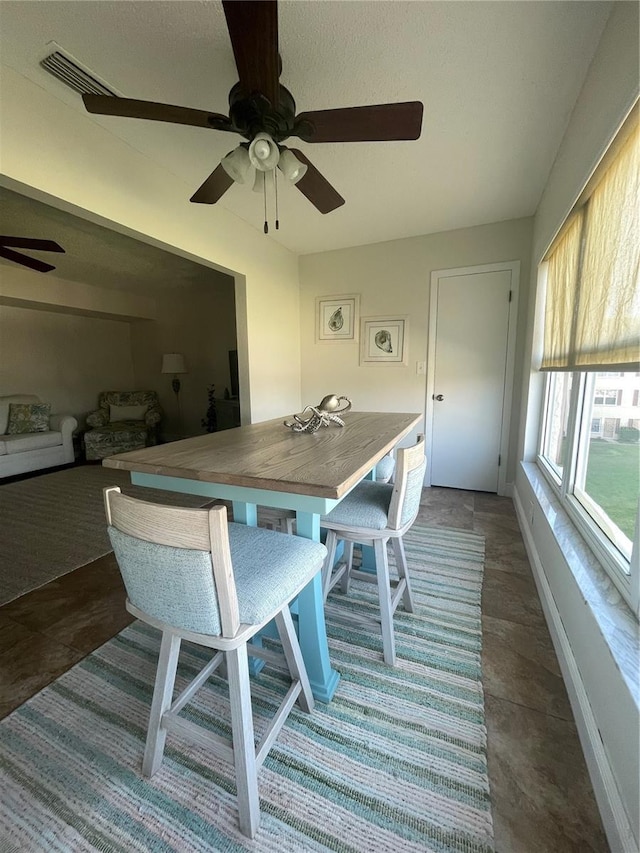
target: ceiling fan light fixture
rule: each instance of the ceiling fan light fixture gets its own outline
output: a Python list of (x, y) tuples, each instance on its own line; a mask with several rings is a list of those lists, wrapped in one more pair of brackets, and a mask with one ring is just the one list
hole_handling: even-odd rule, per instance
[(285, 177), (290, 183), (295, 184), (306, 174), (308, 166), (300, 161), (291, 150), (286, 149), (281, 152), (278, 167), (283, 173)]
[(268, 133), (258, 133), (253, 139), (249, 146), (248, 154), (251, 164), (258, 170), (264, 172), (270, 171), (277, 166), (281, 155), (277, 145)]
[(237, 183), (244, 184), (248, 177), (251, 166), (251, 162), (246, 148), (241, 145), (228, 154), (221, 160), (221, 164), (226, 173)]

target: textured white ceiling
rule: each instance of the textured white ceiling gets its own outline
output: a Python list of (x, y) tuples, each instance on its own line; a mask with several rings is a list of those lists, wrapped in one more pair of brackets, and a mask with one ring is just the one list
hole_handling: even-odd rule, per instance
[[(346, 199), (346, 205), (323, 217), (294, 187), (280, 185), (280, 231), (267, 236), (300, 254), (460, 228), (533, 214), (612, 3), (548, 0), (525, 2), (438, 2), (286, 0), (279, 4), (280, 51), (283, 63), (282, 83), (293, 92), (299, 111), (420, 99), (425, 107), (421, 139), (413, 142), (330, 144), (310, 145), (293, 140)], [(237, 78), (220, 2), (133, 0), (90, 2), (19, 2), (1, 0), (0, 59), (83, 113), (81, 98), (45, 73), (38, 64), (55, 42), (122, 95), (227, 113), (227, 93)], [(185, 201), (239, 139), (233, 134), (112, 117), (87, 116), (185, 180)], [(246, 186), (233, 185), (219, 204), (262, 231), (263, 199)]]

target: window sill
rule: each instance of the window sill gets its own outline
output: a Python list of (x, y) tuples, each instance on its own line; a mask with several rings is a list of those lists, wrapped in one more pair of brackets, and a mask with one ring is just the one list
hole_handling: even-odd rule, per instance
[(640, 674), (638, 665), (640, 645), (638, 623), (630, 608), (581, 535), (561, 505), (559, 499), (536, 463), (522, 462), (522, 469), (539, 505), (540, 510), (568, 565), (585, 603), (590, 609), (615, 663), (638, 707), (640, 707)]

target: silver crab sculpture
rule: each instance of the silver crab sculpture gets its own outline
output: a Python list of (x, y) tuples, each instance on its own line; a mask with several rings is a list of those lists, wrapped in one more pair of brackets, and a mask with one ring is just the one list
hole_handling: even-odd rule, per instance
[(333, 423), (343, 428), (345, 424), (340, 416), (351, 409), (352, 403), (350, 399), (344, 396), (329, 395), (324, 397), (318, 406), (306, 406), (300, 415), (293, 415), (293, 421), (284, 421), (284, 426), (295, 432), (302, 432), (315, 433), (321, 426), (328, 426)]

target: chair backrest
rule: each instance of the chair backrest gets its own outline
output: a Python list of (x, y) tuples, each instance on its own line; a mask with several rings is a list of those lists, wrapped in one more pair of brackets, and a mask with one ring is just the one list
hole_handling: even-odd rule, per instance
[(206, 509), (183, 508), (155, 504), (123, 495), (118, 487), (104, 488), (104, 498), (109, 534), (130, 601), (137, 608), (155, 619), (181, 629), (209, 635), (231, 637), (236, 634), (240, 623), (237, 596), (229, 544), (226, 507), (219, 505)]
[(398, 448), (396, 452), (396, 469), (395, 478), (388, 516), (388, 526), (392, 529), (399, 529), (414, 520), (418, 512), (422, 490), (426, 465), (424, 435), (419, 435), (416, 444), (409, 448)]
[(145, 405), (150, 408), (154, 408), (159, 407), (159, 401), (157, 393), (152, 390), (142, 390), (138, 391), (104, 391), (99, 393), (98, 400), (98, 407), (108, 411), (111, 405), (118, 406), (134, 406)]

